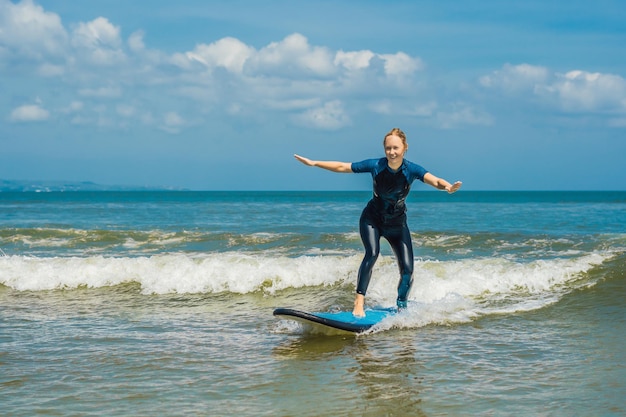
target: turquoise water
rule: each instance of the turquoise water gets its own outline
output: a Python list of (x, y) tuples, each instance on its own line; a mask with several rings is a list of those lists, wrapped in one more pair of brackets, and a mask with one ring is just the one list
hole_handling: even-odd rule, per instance
[[(277, 307), (317, 310), (350, 310), (361, 252), (356, 223), (370, 193), (334, 193), (77, 192), (71, 193), (0, 193), (0, 406), (6, 416), (58, 415), (163, 416), (211, 415), (290, 416), (439, 416), (470, 415), (622, 416), (626, 414), (625, 324), (626, 192), (568, 193), (460, 192), (451, 196), (436, 192), (414, 192), (409, 199), (409, 221), (415, 249), (415, 279), (408, 311), (385, 321), (371, 332), (359, 337), (313, 335), (292, 321), (275, 319), (271, 313)], [(374, 307), (394, 306), (398, 267), (385, 244), (368, 292), (367, 304)]]

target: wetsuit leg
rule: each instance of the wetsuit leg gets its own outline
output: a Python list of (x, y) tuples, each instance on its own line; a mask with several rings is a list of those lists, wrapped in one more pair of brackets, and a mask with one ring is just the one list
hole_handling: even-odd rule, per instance
[(405, 222), (404, 224), (385, 230), (383, 235), (389, 242), (396, 256), (400, 271), (400, 280), (398, 286), (398, 293), (397, 304), (398, 308), (406, 308), (407, 304), (408, 295), (412, 285), (413, 281), (414, 260), (412, 242), (408, 227)]
[(380, 253), (380, 232), (377, 226), (368, 217), (364, 211), (360, 218), (359, 227), (362, 242), (365, 250), (365, 254), (359, 269), (356, 292), (361, 295), (365, 295), (371, 278), (373, 267)]

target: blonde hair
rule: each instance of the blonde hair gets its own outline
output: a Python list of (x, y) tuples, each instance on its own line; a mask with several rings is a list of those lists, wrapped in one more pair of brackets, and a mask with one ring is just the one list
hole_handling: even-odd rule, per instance
[(406, 150), (408, 149), (408, 145), (405, 134), (401, 129), (397, 128), (392, 128), (384, 137), (383, 144), (384, 146), (387, 138), (388, 137), (394, 135), (400, 137), (404, 146), (405, 151)]

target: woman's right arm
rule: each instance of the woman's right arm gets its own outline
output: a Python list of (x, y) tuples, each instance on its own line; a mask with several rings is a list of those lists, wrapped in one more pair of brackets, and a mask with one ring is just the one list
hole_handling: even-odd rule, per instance
[(314, 161), (296, 154), (295, 153), (294, 157), (305, 165), (310, 166), (322, 168), (333, 172), (342, 173), (352, 173), (352, 163), (347, 162), (329, 161)]

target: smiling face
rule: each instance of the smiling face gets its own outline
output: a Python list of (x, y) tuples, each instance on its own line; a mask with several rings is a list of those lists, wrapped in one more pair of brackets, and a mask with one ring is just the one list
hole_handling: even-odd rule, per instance
[(398, 169), (401, 165), (406, 151), (408, 147), (403, 139), (398, 135), (392, 133), (385, 137), (384, 144), (384, 148), (389, 167), (393, 169)]

